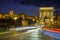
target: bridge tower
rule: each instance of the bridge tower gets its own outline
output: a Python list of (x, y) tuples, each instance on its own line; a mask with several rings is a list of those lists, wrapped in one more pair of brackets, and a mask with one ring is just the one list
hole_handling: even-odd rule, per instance
[(53, 23), (53, 14), (54, 8), (52, 7), (40, 7), (40, 24), (44, 24), (44, 22), (48, 22), (51, 23), (49, 22)]

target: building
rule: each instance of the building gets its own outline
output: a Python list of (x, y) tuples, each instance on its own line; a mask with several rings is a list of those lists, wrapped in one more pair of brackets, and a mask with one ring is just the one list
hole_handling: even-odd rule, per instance
[(14, 15), (14, 14), (13, 10), (10, 10), (9, 15), (11, 17), (15, 16)]

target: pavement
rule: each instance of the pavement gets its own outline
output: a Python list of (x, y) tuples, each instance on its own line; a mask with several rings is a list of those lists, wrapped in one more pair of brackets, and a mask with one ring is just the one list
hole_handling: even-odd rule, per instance
[(8, 33), (0, 35), (0, 40), (56, 40), (52, 37), (48, 36), (44, 34), (43, 33), (39, 28), (35, 29), (27, 30), (21, 32), (20, 30), (20, 32), (16, 32), (16, 31), (12, 33)]
[(7, 34), (12, 32), (0, 32), (0, 36), (2, 34)]

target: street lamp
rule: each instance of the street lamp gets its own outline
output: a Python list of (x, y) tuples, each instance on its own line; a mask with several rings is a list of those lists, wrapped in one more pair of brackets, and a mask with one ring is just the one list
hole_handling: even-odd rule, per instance
[(14, 17), (14, 20), (17, 20), (17, 17)]
[(35, 19), (32, 20), (35, 21)]
[(13, 18), (15, 22), (15, 26), (17, 26), (17, 21), (18, 17), (15, 17)]

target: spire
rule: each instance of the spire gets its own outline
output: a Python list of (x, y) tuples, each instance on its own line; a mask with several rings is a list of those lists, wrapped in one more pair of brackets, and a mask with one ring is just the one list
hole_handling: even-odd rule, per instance
[(10, 10), (9, 15), (12, 17), (14, 14), (13, 10)]

